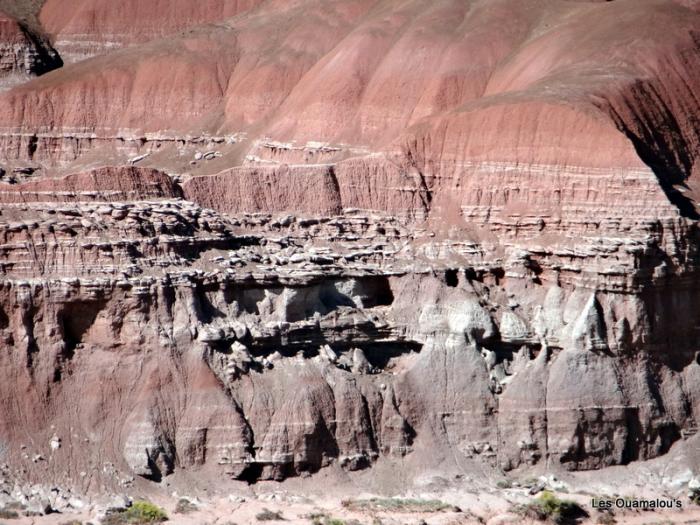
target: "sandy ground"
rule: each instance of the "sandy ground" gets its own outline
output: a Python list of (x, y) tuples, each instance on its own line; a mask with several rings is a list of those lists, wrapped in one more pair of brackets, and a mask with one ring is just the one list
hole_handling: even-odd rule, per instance
[[(507, 513), (498, 514), (484, 520), (465, 513), (419, 513), (405, 514), (374, 512), (370, 513), (352, 513), (329, 502), (325, 504), (318, 503), (304, 504), (249, 502), (234, 504), (224, 501), (204, 505), (202, 510), (185, 515), (173, 513), (174, 505), (170, 505), (169, 519), (168, 523), (187, 525), (237, 525), (266, 523), (297, 524), (329, 523), (333, 525), (350, 525), (354, 524), (373, 525), (417, 525), (421, 524), (438, 525), (486, 524), (490, 525), (505, 524), (528, 524), (541, 522), (525, 519), (515, 514)], [(700, 524), (700, 510), (694, 509), (681, 512), (648, 512), (616, 514), (614, 523), (642, 525), (692, 524)], [(56, 515), (43, 517), (6, 520), (5, 524), (73, 525), (72, 519), (82, 523), (92, 523), (90, 514), (74, 515)], [(261, 521), (258, 517), (267, 510), (281, 513), (283, 521)], [(591, 518), (579, 522), (583, 524), (600, 523), (598, 515), (593, 514)]]
[[(532, 502), (536, 496), (530, 495), (527, 486), (544, 485), (561, 499), (575, 500), (590, 515), (580, 523), (605, 525), (614, 523), (637, 525), (700, 524), (700, 507), (688, 500), (688, 482), (700, 479), (700, 462), (696, 459), (700, 440), (698, 436), (673, 448), (668, 455), (654, 460), (605, 469), (601, 471), (569, 472), (551, 469), (514, 473), (504, 473), (478, 462), (460, 463), (458, 470), (443, 462), (408, 465), (408, 461), (379, 461), (372, 469), (351, 473), (332, 466), (308, 477), (292, 478), (282, 483), (262, 482), (251, 485), (215, 476), (205, 478), (199, 473), (179, 472), (157, 484), (138, 479), (120, 494), (133, 500), (146, 499), (164, 508), (173, 525), (244, 525), (260, 523), (342, 525), (447, 525), (478, 524), (497, 525), (538, 523), (511, 512), (516, 506)], [(439, 500), (460, 510), (435, 512), (385, 512), (374, 509), (357, 511), (344, 506), (343, 501), (373, 498), (410, 498), (420, 500)], [(99, 523), (99, 514), (114, 497), (99, 496), (86, 503), (81, 512), (8, 520), (0, 518), (0, 525), (75, 525), (72, 520), (82, 524)], [(683, 505), (681, 509), (651, 511), (614, 509), (614, 522), (592, 507), (592, 497), (623, 498), (635, 500), (678, 500)], [(183, 497), (195, 503), (196, 510), (185, 514), (176, 512), (177, 503)], [(266, 521), (259, 519), (265, 510), (281, 514), (282, 521)]]
[[(457, 500), (461, 501), (460, 511), (420, 512), (386, 512), (373, 510), (353, 511), (343, 506), (343, 500), (332, 497), (308, 497), (284, 491), (266, 492), (247, 497), (235, 494), (204, 499), (195, 499), (197, 510), (183, 514), (176, 511), (179, 495), (149, 497), (151, 501), (164, 508), (169, 517), (169, 523), (185, 525), (241, 525), (267, 523), (294, 524), (365, 525), (452, 525), (481, 524), (494, 525), (543, 523), (524, 518), (512, 511), (512, 500), (528, 501), (532, 499), (524, 489), (509, 489), (502, 495), (486, 494), (446, 494), (443, 500), (451, 503)], [(633, 510), (617, 511), (613, 514), (615, 521), (607, 522), (601, 519), (603, 515), (590, 506), (590, 495), (558, 493), (558, 497), (575, 500), (590, 513), (590, 518), (581, 520), (581, 524), (614, 523), (641, 525), (700, 524), (700, 506), (694, 506), (685, 499), (682, 510), (645, 511)], [(4, 525), (74, 525), (73, 519), (83, 524), (98, 523), (95, 509), (87, 509), (82, 513), (54, 515), (0, 521)], [(283, 520), (265, 520), (263, 514), (267, 512), (278, 513)]]

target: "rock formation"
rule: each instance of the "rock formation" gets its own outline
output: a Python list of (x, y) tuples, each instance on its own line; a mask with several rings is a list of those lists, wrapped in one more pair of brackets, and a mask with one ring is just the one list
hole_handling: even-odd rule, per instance
[(700, 415), (700, 363), (696, 340), (700, 234), (695, 200), (700, 173), (700, 14), (694, 2), (523, 0), (424, 1), (344, 0), (177, 2), (76, 2), (72, 8), (47, 0), (38, 16), (45, 30), (74, 63), (0, 94), (0, 161), (6, 173), (0, 186), (0, 371), (0, 450), (9, 470), (32, 483), (49, 478), (65, 485), (96, 483), (128, 486), (136, 475), (157, 481), (180, 471), (256, 482), (312, 473), (333, 464), (352, 472), (396, 457), (418, 470), (427, 460), (448, 471), (472, 462), (507, 470), (544, 466), (593, 470), (663, 456), (677, 441), (693, 438)]
[(39, 13), (39, 19), (43, 28), (53, 39), (58, 50), (68, 63), (74, 62), (123, 47), (170, 35), (197, 25), (219, 22), (235, 16), (261, 4), (263, 0), (207, 0), (203, 2), (193, 2), (186, 0), (158, 0), (147, 2), (128, 0), (117, 3), (106, 0), (76, 0), (67, 9), (65, 2), (58, 0), (46, 0)]
[(5, 88), (26, 80), (31, 76), (39, 75), (61, 66), (62, 62), (58, 55), (48, 42), (46, 38), (35, 32), (24, 23), (0, 11), (0, 88)]

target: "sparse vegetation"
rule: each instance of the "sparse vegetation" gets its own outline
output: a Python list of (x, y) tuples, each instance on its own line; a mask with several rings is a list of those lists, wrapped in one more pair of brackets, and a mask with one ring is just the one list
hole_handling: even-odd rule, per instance
[(14, 510), (6, 508), (2, 508), (4, 509), (0, 509), (0, 518), (5, 519), (17, 519), (20, 517), (18, 512)]
[(125, 510), (108, 515), (102, 522), (102, 525), (146, 525), (163, 522), (168, 520), (167, 515), (163, 509), (147, 501), (136, 501), (132, 506)]
[(524, 517), (540, 521), (548, 521), (560, 525), (575, 523), (581, 518), (588, 516), (587, 512), (578, 504), (573, 501), (559, 499), (556, 495), (549, 491), (543, 491), (537, 498), (528, 504), (519, 506), (514, 510)]
[(413, 513), (460, 512), (461, 509), (438, 500), (409, 499), (391, 498), (373, 498), (364, 500), (344, 500), (342, 503), (343, 507), (353, 511), (375, 511)]
[(512, 482), (509, 480), (500, 480), (496, 483), (496, 487), (500, 489), (507, 489), (512, 488)]
[(281, 512), (270, 511), (269, 509), (262, 509), (264, 510), (256, 515), (256, 519), (259, 521), (283, 521), (285, 520)]
[(76, 520), (69, 520), (71, 521), (64, 522), (59, 525), (82, 525), (84, 524), (80, 521)]
[(187, 514), (198, 511), (198, 506), (187, 498), (180, 498), (177, 503), (174, 512), (178, 514)]
[(362, 525), (356, 520), (346, 520), (338, 518), (330, 517), (326, 515), (320, 514), (322, 515), (314, 515), (311, 519), (311, 524), (314, 525)]
[(696, 488), (694, 487), (689, 490), (688, 498), (689, 497), (690, 502), (696, 505), (700, 505), (700, 488)]
[[(308, 519), (312, 525), (362, 525), (359, 521), (352, 519), (349, 520), (340, 518), (336, 518), (324, 513), (313, 513), (303, 516), (303, 518)], [(381, 521), (375, 518), (371, 525), (381, 525)]]
[(540, 480), (536, 478), (532, 477), (528, 477), (521, 482), (521, 485), (525, 488), (530, 488), (539, 484)]

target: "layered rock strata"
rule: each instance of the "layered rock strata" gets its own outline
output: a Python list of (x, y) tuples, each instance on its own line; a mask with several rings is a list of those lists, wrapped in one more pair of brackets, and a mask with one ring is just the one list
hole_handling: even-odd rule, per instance
[[(564, 232), (515, 223), (482, 226), (471, 241), (439, 236), (384, 215), (369, 216), (359, 211), (319, 216), (245, 214), (246, 199), (237, 213), (224, 216), (182, 200), (166, 185), (153, 192), (159, 174), (130, 167), (122, 173), (108, 170), (51, 181), (52, 195), (70, 195), (76, 179), (94, 182), (71, 201), (60, 205), (39, 200), (36, 182), (11, 187), (28, 192), (26, 200), (7, 199), (3, 209), (3, 371), (3, 434), (7, 460), (22, 467), (30, 478), (52, 472), (59, 478), (75, 471), (95, 472), (99, 461), (109, 458), (113, 483), (127, 483), (133, 473), (157, 480), (180, 468), (250, 480), (281, 479), (336, 463), (349, 470), (368, 467), (382, 457), (419, 457), (428, 447), (436, 457), (456, 454), (508, 469), (547, 462), (574, 469), (595, 468), (658, 456), (695, 431), (698, 365), (693, 344), (694, 255), (677, 242), (696, 238), (697, 227), (681, 217), (617, 225)], [(120, 192), (120, 202), (102, 203), (109, 191)], [(63, 441), (60, 450), (49, 449), (53, 433)], [(131, 174), (138, 174), (139, 186), (127, 183)], [(495, 231), (505, 241), (491, 242)], [(24, 444), (28, 431), (36, 438)]]
[(34, 32), (24, 24), (0, 11), (0, 88), (5, 89), (26, 80), (32, 76), (40, 75), (62, 66), (62, 61), (58, 54), (51, 46), (46, 38)]
[[(411, 2), (311, 1), (219, 4), (202, 22), (235, 13), (227, 21), (105, 54), (34, 80), (2, 95), (0, 155), (11, 176), (1, 187), (0, 351), (0, 442), (12, 475), (34, 482), (49, 477), (59, 483), (107, 484), (130, 485), (135, 474), (155, 481), (184, 470), (205, 478), (228, 477), (252, 482), (313, 473), (332, 465), (351, 471), (398, 459), (409, 469), (457, 472), (471, 467), (596, 469), (659, 457), (695, 433), (700, 414), (697, 345), (698, 222), (695, 203), (700, 131), (698, 123), (698, 12), (686, 3), (651, 0), (600, 2), (533, 1)], [(159, 35), (183, 26), (174, 20), (156, 28)], [(41, 18), (59, 15), (48, 1)]]
[(235, 16), (259, 5), (262, 0), (208, 0), (204, 2), (191, 2), (184, 0), (155, 1), (146, 3), (133, 0), (128, 0), (116, 3), (105, 0), (79, 0), (67, 9), (65, 3), (58, 0), (46, 0), (39, 13), (39, 21), (46, 32), (52, 37), (56, 47), (69, 64), (126, 46), (142, 43), (150, 40), (169, 36), (194, 26), (218, 22)]

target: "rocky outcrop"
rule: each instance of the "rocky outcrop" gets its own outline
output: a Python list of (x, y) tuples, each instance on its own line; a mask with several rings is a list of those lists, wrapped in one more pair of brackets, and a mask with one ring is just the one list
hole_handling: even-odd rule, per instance
[(57, 53), (51, 46), (46, 38), (33, 31), (26, 25), (0, 11), (0, 87), (6, 88), (23, 81), (30, 77), (42, 74), (62, 66), (62, 61)]
[[(132, 45), (43, 76), (0, 96), (0, 155), (10, 175), (0, 189), (0, 339), (1, 343), (0, 434), (9, 468), (29, 482), (78, 471), (102, 484), (129, 485), (137, 475), (157, 482), (182, 470), (208, 479), (277, 480), (333, 466), (352, 471), (399, 459), (407, 472), (421, 472), (428, 457), (434, 468), (457, 473), (472, 466), (509, 470), (543, 466), (593, 470), (658, 457), (695, 433), (699, 408), (695, 341), (699, 235), (695, 203), (698, 145), (698, 13), (681, 2), (617, 0), (613, 2), (497, 1), (454, 2), (308, 1), (188, 6), (193, 21), (228, 20), (144, 43), (124, 37)], [(69, 20), (53, 34), (76, 34), (88, 18), (81, 9), (59, 11), (48, 1), (41, 20)], [(184, 26), (184, 14), (170, 11), (161, 25), (149, 10), (139, 23), (162, 35)], [(106, 3), (86, 2), (105, 13), (105, 24), (131, 34)], [(153, 8), (126, 2), (125, 14)], [(642, 23), (653, 16), (662, 34)]]
[(60, 178), (49, 178), (18, 184), (0, 184), (0, 204), (38, 202), (43, 203), (54, 202), (62, 203), (86, 201), (122, 201), (180, 197), (180, 190), (166, 174), (152, 169), (106, 167)]
[(346, 209), (387, 212), (413, 219), (425, 219), (430, 208), (431, 192), (418, 172), (392, 162), (385, 157), (365, 159), (349, 159), (334, 165), (261, 165), (237, 168), (211, 176), (200, 176), (191, 178), (182, 184), (185, 198), (225, 213), (256, 212), (280, 212), (286, 210), (309, 214), (337, 214)]
[[(68, 455), (74, 439), (81, 440), (80, 468), (88, 471), (110, 442), (115, 469), (105, 477), (116, 485), (136, 474), (156, 481), (180, 468), (252, 481), (312, 472), (334, 463), (350, 470), (368, 467), (382, 458), (403, 457), (415, 462), (427, 447), (435, 454), (452, 455), (510, 469), (548, 461), (571, 469), (596, 468), (659, 456), (696, 427), (692, 376), (698, 366), (692, 344), (694, 287), (682, 286), (696, 271), (663, 248), (664, 237), (692, 239), (696, 229), (678, 218), (675, 233), (661, 228), (616, 239), (591, 234), (588, 256), (582, 243), (538, 250), (526, 235), (501, 248), (432, 237), (433, 232), (403, 226), (387, 217), (367, 217), (358, 212), (335, 217), (304, 217), (236, 214), (226, 218), (163, 194), (148, 193), (148, 184), (120, 205), (82, 200), (56, 208), (37, 202), (5, 205), (16, 222), (4, 224), (3, 340), (10, 352), (3, 354), (5, 413), (2, 434), (6, 443), (18, 444), (27, 427), (39, 437), (49, 429), (22, 419), (27, 410), (37, 411), (54, 425), (43, 446), (28, 451), (61, 469), (77, 460)], [(38, 476), (43, 468), (10, 453), (8, 459)], [(53, 432), (62, 439), (62, 446), (48, 455)], [(33, 393), (17, 405), (16, 386)], [(109, 179), (127, 178), (133, 169), (111, 172)], [(64, 418), (59, 406), (76, 407), (70, 418)], [(110, 232), (110, 240), (98, 241), (99, 231)]]
[(338, 184), (332, 167), (312, 167), (300, 166), (291, 168), (285, 165), (280, 167), (238, 168), (212, 176), (195, 177), (184, 183), (183, 188), (187, 199), (222, 212), (233, 214), (243, 212), (282, 212), (286, 210), (295, 210), (299, 212), (317, 214), (338, 214), (342, 209)]

